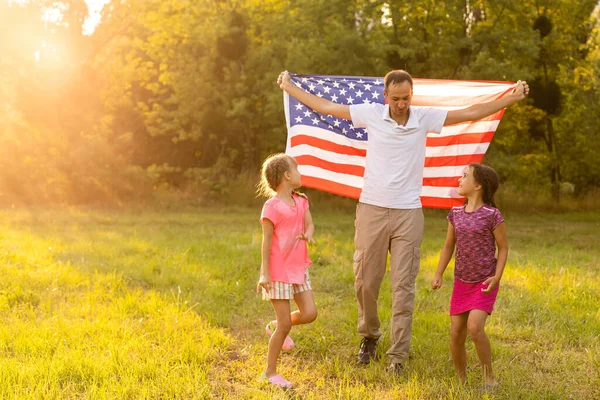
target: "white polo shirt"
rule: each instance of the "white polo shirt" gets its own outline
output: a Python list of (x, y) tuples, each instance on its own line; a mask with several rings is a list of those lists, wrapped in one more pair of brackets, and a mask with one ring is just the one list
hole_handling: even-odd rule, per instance
[(422, 189), (423, 173), (426, 149), (426, 139), (427, 133), (440, 133), (447, 115), (447, 111), (438, 109), (421, 107), (410, 107), (409, 119), (405, 126), (399, 125), (389, 116), (389, 105), (373, 103), (354, 105), (349, 107), (353, 125), (360, 128), (366, 128), (368, 133), (368, 139), (363, 189), (360, 198), (360, 202), (387, 208), (402, 209), (412, 209), (421, 207), (420, 194)]

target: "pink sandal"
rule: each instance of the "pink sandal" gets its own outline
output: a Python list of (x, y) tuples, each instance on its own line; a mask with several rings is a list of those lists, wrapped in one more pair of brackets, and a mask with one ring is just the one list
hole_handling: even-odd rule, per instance
[(283, 389), (291, 389), (293, 388), (293, 384), (281, 376), (283, 375), (278, 374), (271, 377), (267, 377), (265, 373), (263, 373), (258, 381), (263, 382), (268, 382), (268, 383), (279, 387)]
[[(295, 346), (293, 341), (289, 335), (285, 338), (282, 348), (283, 350), (288, 351), (292, 350)], [(271, 320), (266, 326), (265, 331), (268, 336), (272, 336), (273, 332), (275, 331), (275, 327), (273, 325)]]

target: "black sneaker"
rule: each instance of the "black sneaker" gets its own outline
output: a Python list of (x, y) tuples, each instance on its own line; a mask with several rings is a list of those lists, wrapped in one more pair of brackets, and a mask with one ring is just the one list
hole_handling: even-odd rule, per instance
[(367, 364), (376, 357), (376, 348), (378, 339), (368, 338), (364, 337), (361, 342), (359, 351), (358, 356), (358, 362), (363, 364)]

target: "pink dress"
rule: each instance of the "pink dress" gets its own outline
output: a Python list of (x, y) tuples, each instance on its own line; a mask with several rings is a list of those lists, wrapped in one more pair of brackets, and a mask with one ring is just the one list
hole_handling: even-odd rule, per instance
[(261, 223), (266, 219), (270, 220), (274, 226), (269, 266), (271, 281), (295, 284), (304, 284), (306, 270), (312, 263), (308, 255), (307, 242), (297, 238), (305, 229), (304, 223), (305, 213), (309, 208), (308, 200), (304, 197), (293, 194), (295, 205), (291, 206), (282, 201), (277, 195), (265, 202), (261, 215)]
[(505, 222), (498, 209), (485, 205), (472, 212), (465, 212), (466, 206), (453, 207), (448, 216), (449, 222), (454, 226), (456, 235), (455, 280), (450, 305), (450, 315), (460, 314), (475, 309), (483, 310), (491, 315), (499, 289), (499, 285), (488, 294), (481, 291), (488, 286), (483, 284), (486, 279), (495, 275), (497, 259), (495, 255), (496, 245), (493, 232), (500, 223)]

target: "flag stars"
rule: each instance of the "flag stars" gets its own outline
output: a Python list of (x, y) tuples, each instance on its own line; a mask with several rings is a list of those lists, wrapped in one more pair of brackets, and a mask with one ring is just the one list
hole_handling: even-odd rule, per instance
[(303, 119), (301, 119), (303, 118), (299, 116), (295, 118), (296, 123), (301, 123)]
[(339, 93), (343, 96), (346, 94), (346, 90), (345, 89), (341, 89)]
[(323, 85), (324, 84), (324, 80), (320, 79), (318, 81), (317, 79), (317, 83), (320, 85)]
[(330, 94), (329, 93), (331, 89), (330, 87), (324, 87), (323, 89), (326, 94)]
[(314, 125), (318, 125), (319, 121), (316, 117), (312, 119), (313, 126)]
[(317, 97), (322, 98), (323, 96), (323, 94), (319, 92), (315, 95), (317, 95)]
[(311, 112), (307, 110), (307, 111), (304, 112), (305, 117), (309, 117), (311, 116)]
[(303, 83), (307, 83), (308, 82), (308, 78), (304, 77), (301, 79)]
[(359, 89), (360, 90), (356, 91), (356, 96), (358, 97), (362, 97), (362, 96), (364, 92), (363, 92)]
[(372, 97), (377, 99), (379, 97), (379, 93), (377, 92), (373, 92), (372, 95)]
[(356, 87), (355, 83), (352, 82), (348, 84), (349, 88), (353, 90), (354, 90), (355, 85)]
[(298, 88), (302, 88), (302, 86), (300, 82), (293, 82), (295, 86), (300, 87)]
[(316, 87), (312, 82), (308, 87), (311, 92), (315, 92), (314, 91)]
[(371, 89), (372, 85), (368, 84), (364, 85), (364, 87), (367, 91), (371, 91)]
[(359, 137), (359, 139), (363, 137), (363, 134), (359, 132), (356, 132), (355, 134), (358, 139)]
[(348, 97), (347, 99), (347, 103), (349, 104), (353, 104), (354, 99), (352, 97)]
[(339, 82), (335, 81), (334, 80), (333, 85), (335, 88), (339, 88), (340, 85)]
[(296, 110), (301, 110), (303, 109), (303, 105), (299, 103), (295, 105)]
[(340, 120), (336, 119), (334, 122), (334, 126), (337, 127), (339, 127), (341, 122)]
[(364, 99), (363, 102), (365, 104), (369, 104), (372, 102), (368, 99)]
[(337, 102), (338, 96), (337, 96), (334, 94), (331, 98), (331, 99), (333, 102)]

